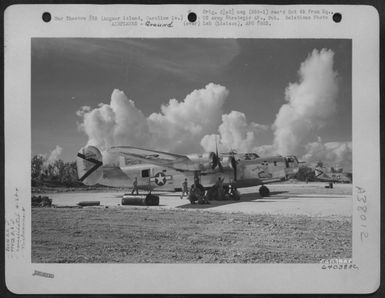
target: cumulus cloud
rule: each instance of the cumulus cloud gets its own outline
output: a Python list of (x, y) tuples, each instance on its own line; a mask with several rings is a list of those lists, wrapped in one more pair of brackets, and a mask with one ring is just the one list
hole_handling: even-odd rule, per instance
[(82, 117), (83, 117), (84, 114), (90, 111), (91, 111), (91, 107), (89, 106), (84, 106), (80, 108), (81, 109), (77, 111), (76, 114), (77, 116)]
[[(56, 145), (55, 149), (52, 150), (49, 155), (47, 159), (45, 160), (44, 165), (47, 166), (54, 163), (54, 162), (58, 160), (62, 152), (62, 147), (61, 147), (58, 145)], [(43, 156), (46, 157), (46, 155)]]
[(235, 150), (239, 152), (249, 152), (257, 146), (257, 135), (262, 132), (267, 130), (268, 126), (263, 125), (252, 122), (248, 123), (245, 114), (238, 111), (233, 111), (228, 114), (222, 115), (222, 122), (218, 128), (219, 134), (213, 134), (204, 136), (200, 142), (205, 151), (215, 151), (217, 142), (219, 151), (226, 151)]
[(222, 150), (227, 150), (234, 149), (241, 152), (246, 152), (253, 151), (261, 155), (270, 155), (279, 154), (283, 155), (294, 154), (299, 155), (304, 154), (308, 140), (314, 138), (314, 133), (325, 125), (335, 111), (338, 89), (337, 74), (333, 69), (333, 63), (334, 55), (333, 51), (325, 49), (320, 50), (314, 49), (300, 66), (298, 73), (299, 77), (299, 82), (289, 84), (285, 91), (285, 99), (287, 103), (283, 104), (277, 113), (276, 118), (272, 126), (274, 134), (274, 141), (272, 145), (262, 145), (258, 143), (257, 136), (263, 131), (268, 131), (268, 126), (258, 124), (254, 122), (248, 123), (246, 117), (243, 113), (235, 111), (222, 116), (222, 122), (218, 129), (218, 133), (204, 136), (201, 141), (202, 147), (207, 151), (212, 151), (215, 147), (215, 143), (218, 142), (218, 147)]
[(319, 161), (323, 162), (325, 166), (333, 167), (338, 168), (342, 168), (346, 171), (351, 171), (352, 163), (352, 142), (331, 142), (323, 143), (320, 137), (318, 141), (306, 144), (306, 152), (301, 159), (311, 164), (314, 164)]
[(37, 154), (38, 157), (40, 157), (43, 163), (42, 164), (41, 173), (44, 173), (48, 171), (49, 167), (50, 166), (54, 165), (55, 162), (59, 160), (60, 156), (62, 153), (62, 147), (58, 146), (60, 145), (55, 145), (57, 146), (49, 153), (41, 154)]
[(115, 89), (112, 94), (110, 104), (105, 104), (101, 103), (97, 108), (93, 109), (89, 107), (82, 107), (77, 113), (83, 120), (79, 127), (88, 135), (89, 139), (88, 144), (97, 146), (104, 149), (114, 145), (129, 145), (130, 140), (134, 140), (140, 144), (145, 144), (148, 133), (148, 128), (146, 124), (146, 119), (142, 112), (136, 108), (135, 103), (127, 98), (123, 91)]
[[(235, 110), (225, 114), (222, 108), (230, 92), (223, 86), (211, 83), (198, 90), (194, 90), (182, 100), (172, 99), (160, 106), (159, 111), (146, 116), (122, 91), (115, 89), (112, 93), (110, 103), (102, 103), (94, 108), (84, 106), (76, 113), (80, 118), (79, 128), (89, 137), (88, 144), (97, 146), (103, 150), (112, 146), (129, 145), (185, 154), (202, 151), (202, 147), (206, 152), (215, 151), (217, 145), (220, 152), (235, 150), (239, 152), (255, 152), (261, 156), (274, 155), (298, 155), (303, 161), (314, 162), (321, 160), (336, 166), (351, 168), (351, 142), (333, 142), (323, 143), (321, 139), (314, 143), (316, 132), (326, 125), (335, 112), (338, 92), (338, 75), (333, 68), (334, 54), (332, 50), (324, 49), (320, 50), (314, 49), (300, 66), (298, 72), (298, 82), (289, 83), (285, 91), (285, 102), (280, 108), (272, 125), (262, 125), (247, 119), (244, 113)], [(260, 144), (258, 138), (264, 133), (273, 133), (273, 144)], [(104, 155), (104, 160), (109, 158)]]
[(223, 86), (210, 83), (203, 89), (195, 90), (188, 95), (182, 102), (172, 99), (165, 105), (161, 105), (161, 112), (151, 114), (148, 118), (148, 123), (152, 138), (152, 144), (160, 148), (182, 152), (197, 152), (202, 151), (198, 144), (204, 135), (215, 131), (219, 125), (223, 111), (223, 105), (229, 93), (229, 91)]
[(307, 140), (314, 131), (324, 126), (333, 114), (336, 108), (336, 100), (338, 91), (337, 74), (333, 69), (333, 62), (334, 52), (330, 50), (324, 49), (320, 50), (314, 49), (304, 62), (302, 63), (298, 72), (299, 78), (299, 82), (295, 83), (290, 83), (285, 92), (285, 99), (287, 103), (281, 106), (273, 125), (274, 133), (274, 146), (277, 152), (284, 155), (289, 154), (298, 154), (303, 150)]
[(223, 112), (222, 108), (229, 92), (225, 87), (211, 83), (201, 89), (195, 90), (189, 94), (181, 102), (171, 98), (168, 103), (160, 106), (160, 112), (151, 114), (147, 117), (135, 106), (135, 102), (127, 98), (124, 92), (115, 89), (112, 94), (110, 104), (101, 103), (97, 108), (83, 107), (76, 113), (82, 120), (78, 127), (89, 137), (88, 144), (97, 146), (103, 150), (111, 146), (126, 145), (146, 147), (161, 150), (185, 153), (200, 151), (199, 142), (205, 134), (214, 132), (218, 126)]

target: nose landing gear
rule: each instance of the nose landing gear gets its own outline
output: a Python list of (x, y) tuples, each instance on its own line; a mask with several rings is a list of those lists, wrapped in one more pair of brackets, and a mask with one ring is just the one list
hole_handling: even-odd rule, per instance
[(265, 187), (267, 186), (262, 185), (259, 189), (259, 193), (261, 197), (268, 197), (270, 196), (270, 192), (269, 188)]

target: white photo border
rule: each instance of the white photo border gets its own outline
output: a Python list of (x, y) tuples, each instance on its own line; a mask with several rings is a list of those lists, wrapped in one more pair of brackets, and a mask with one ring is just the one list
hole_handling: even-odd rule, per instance
[[(120, 15), (124, 11), (133, 15), (186, 15), (193, 10), (199, 17), (204, 9), (221, 10), (222, 5), (14, 5), (7, 8), (4, 15), (5, 71), (4, 124), (5, 158), (5, 216), (18, 219), (23, 230), (22, 248), (16, 252), (5, 252), (6, 285), (11, 292), (23, 294), (52, 293), (246, 293), (372, 293), (380, 286), (380, 169), (379, 64), (379, 13), (373, 6), (353, 5), (310, 5), (313, 9), (326, 9), (343, 14), (342, 23), (307, 21), (285, 22), (262, 27), (230, 27), (222, 31), (213, 26), (205, 29), (174, 23), (174, 28), (122, 27), (111, 27), (101, 22), (80, 25), (75, 22), (42, 22), (42, 12), (49, 11), (52, 16), (63, 15), (86, 15), (102, 11), (109, 15)], [(31, 210), (30, 206), (31, 190), (30, 172), (31, 140), (31, 39), (36, 37), (93, 37), (98, 38), (115, 37), (152, 38), (156, 37), (215, 38), (331, 38), (352, 40), (352, 92), (353, 200), (353, 263), (358, 266), (359, 270), (321, 270), (321, 264), (236, 264), (232, 265), (214, 264), (31, 264)], [(309, 5), (237, 5), (238, 8), (308, 8)], [(45, 278), (33, 274), (37, 271), (52, 274)], [(366, 205), (364, 228), (362, 212), (358, 207)], [(190, 276), (194, 276), (194, 282), (190, 282)]]

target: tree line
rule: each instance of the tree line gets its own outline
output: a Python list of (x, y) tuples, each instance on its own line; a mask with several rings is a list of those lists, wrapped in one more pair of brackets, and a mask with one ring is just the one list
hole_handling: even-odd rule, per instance
[[(40, 155), (34, 155), (31, 161), (31, 178), (32, 186), (36, 187), (39, 186), (55, 186), (76, 187), (84, 185), (78, 179), (77, 171), (76, 162), (64, 162), (60, 159), (56, 160), (52, 162), (48, 163), (45, 156)], [(303, 166), (302, 165), (294, 178), (300, 181), (315, 181), (316, 179), (314, 171), (311, 167)], [(342, 169), (335, 170), (332, 167), (331, 172), (342, 172)], [(322, 162), (317, 165), (322, 166)]]
[(48, 163), (46, 157), (41, 155), (34, 155), (31, 161), (31, 183), (33, 187), (44, 186), (56, 186), (75, 187), (84, 185), (78, 180), (76, 162), (64, 162), (60, 159)]
[[(302, 181), (309, 181), (309, 182), (313, 181), (317, 181), (317, 179), (315, 175), (314, 169), (310, 167), (306, 166), (301, 166), (296, 174), (294, 178), (297, 180)], [(352, 179), (352, 174), (350, 173), (345, 173), (343, 172), (343, 168), (336, 169), (332, 167), (330, 169), (331, 174), (332, 173), (344, 173), (351, 181)], [(318, 162), (317, 166), (323, 167), (323, 166), (322, 162)]]
[(313, 169), (310, 167), (305, 166), (301, 166), (296, 174), (294, 178), (297, 180), (302, 181), (316, 181), (316, 179), (314, 169)]

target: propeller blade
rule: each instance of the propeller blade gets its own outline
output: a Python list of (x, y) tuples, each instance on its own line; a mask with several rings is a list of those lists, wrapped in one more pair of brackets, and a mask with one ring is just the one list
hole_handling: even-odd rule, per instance
[(224, 170), (222, 164), (221, 164), (218, 152), (218, 148), (217, 139), (216, 141), (216, 148), (215, 159), (216, 157), (215, 167), (212, 168), (214, 169), (218, 164), (218, 166), (220, 170), (220, 172), (224, 172)]
[(233, 155), (231, 158), (231, 165), (233, 169), (234, 173), (234, 181), (238, 180), (237, 179), (237, 162), (235, 158), (234, 157)]
[(211, 160), (211, 168), (214, 169), (217, 167), (218, 163), (218, 159), (215, 153), (213, 151), (212, 153), (211, 151), (209, 159), (210, 158)]
[(216, 143), (216, 154), (218, 157), (218, 151), (217, 140)]

